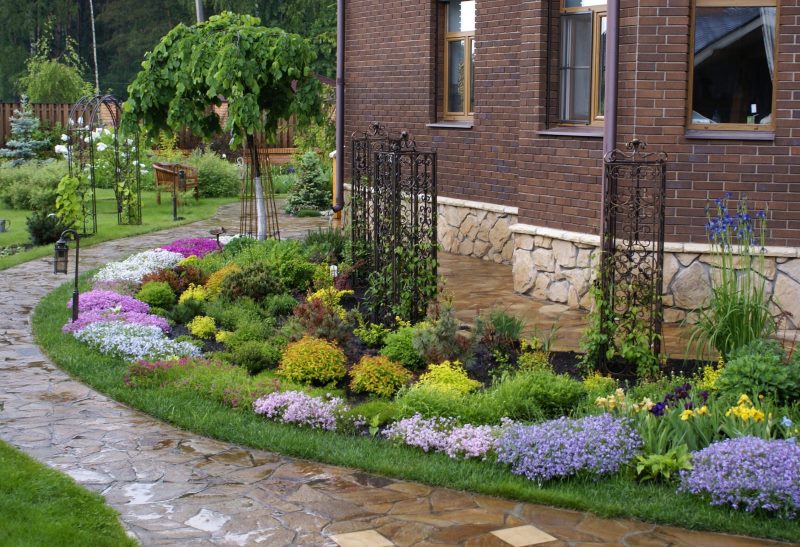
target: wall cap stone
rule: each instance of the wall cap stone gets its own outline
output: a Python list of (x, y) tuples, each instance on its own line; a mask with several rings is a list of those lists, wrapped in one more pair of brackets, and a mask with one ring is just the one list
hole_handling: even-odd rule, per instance
[(481, 202), (443, 196), (437, 196), (437, 204), (442, 205), (447, 205), (459, 207), (475, 209), (504, 214), (518, 215), (518, 207), (506, 206), (484, 202)]
[[(591, 234), (581, 233), (522, 223), (517, 223), (510, 226), (511, 233), (519, 234), (536, 235), (600, 247), (600, 236)], [(669, 242), (665, 242), (664, 248), (665, 252), (676, 253), (711, 254), (713, 250), (711, 244)], [(767, 246), (765, 250), (764, 256), (768, 257), (791, 258), (800, 258), (800, 247), (789, 247)]]

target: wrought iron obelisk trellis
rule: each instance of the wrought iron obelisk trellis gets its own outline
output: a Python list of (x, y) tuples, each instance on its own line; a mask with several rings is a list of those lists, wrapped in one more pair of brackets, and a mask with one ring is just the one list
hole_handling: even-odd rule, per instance
[(264, 220), (263, 238), (280, 240), (280, 232), (271, 171), (271, 164), (268, 149), (264, 149), (263, 156), (259, 151), (254, 137), (248, 136), (246, 140), (246, 146), (243, 151), (242, 163), (240, 163), (241, 185), (240, 199), (241, 201), (239, 234), (255, 237), (259, 236), (258, 215), (258, 187), (260, 184), (263, 195)]
[(70, 176), (79, 178), (81, 182), (79, 189), (84, 207), (82, 227), (83, 235), (95, 234), (97, 229), (96, 187), (112, 187), (115, 194), (118, 225), (141, 225), (141, 170), (138, 131), (126, 136), (121, 133), (120, 122), (123, 104), (115, 97), (108, 95), (84, 96), (71, 107), (68, 120), (67, 141)]
[(353, 139), (351, 215), (351, 225), (354, 251), (361, 253), (355, 257), (365, 261), (364, 271), (368, 272), (367, 302), (374, 322), (391, 323), (397, 314), (410, 321), (418, 321), (425, 317), (428, 304), (437, 296), (437, 219), (436, 152), (420, 150), (405, 131), (396, 139), (389, 138), (381, 125), (373, 124), (370, 131)]
[[(645, 144), (637, 139), (627, 144), (628, 153), (616, 149), (605, 157), (604, 209), (600, 281), (603, 303), (601, 310), (601, 329), (611, 343), (619, 344), (645, 335), (653, 356), (659, 356), (661, 348), (663, 264), (666, 174), (666, 153), (644, 153)], [(606, 347), (600, 352), (601, 368), (607, 368)]]

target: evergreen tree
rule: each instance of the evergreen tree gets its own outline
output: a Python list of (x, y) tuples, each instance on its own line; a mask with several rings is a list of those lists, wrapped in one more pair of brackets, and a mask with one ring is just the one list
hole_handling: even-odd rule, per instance
[(27, 161), (35, 158), (38, 151), (48, 146), (49, 142), (45, 140), (36, 140), (32, 137), (39, 127), (40, 121), (33, 114), (26, 95), (21, 97), (21, 110), (16, 110), (10, 119), (11, 129), (11, 139), (6, 142), (7, 148), (0, 149), (0, 157), (12, 159), (9, 163), (12, 166), (17, 166)]
[(307, 209), (318, 210), (331, 207), (331, 193), (329, 181), (322, 168), (319, 156), (311, 150), (301, 156), (299, 163), (299, 174), (298, 179), (287, 199), (286, 212), (292, 214), (297, 214), (300, 210)]

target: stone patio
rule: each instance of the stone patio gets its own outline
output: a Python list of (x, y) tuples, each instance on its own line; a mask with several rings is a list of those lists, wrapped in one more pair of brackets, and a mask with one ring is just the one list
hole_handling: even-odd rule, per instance
[[(31, 336), (31, 314), (38, 300), (66, 279), (52, 274), (51, 260), (42, 258), (0, 273), (0, 398), (0, 437), (41, 461), (72, 476), (79, 484), (103, 494), (110, 505), (120, 512), (123, 525), (145, 545), (321, 545), (325, 546), (432, 545), (493, 546), (524, 545), (705, 545), (731, 546), (772, 545), (776, 542), (689, 531), (633, 521), (600, 519), (588, 514), (492, 498), (376, 476), (354, 470), (293, 459), (214, 440), (183, 431), (124, 406), (71, 379), (40, 353)], [(199, 236), (220, 225), (233, 226), (237, 206), (227, 206), (212, 220), (151, 234), (101, 244), (81, 251), (81, 268), (85, 270), (180, 237)], [(500, 302), (483, 274), (500, 275), (482, 260), (444, 257), (443, 269), (465, 315)], [(580, 316), (540, 305), (537, 317), (563, 322), (560, 343), (566, 345), (580, 329)], [(325, 221), (315, 219), (283, 220), (282, 235), (296, 237)], [(525, 312), (532, 300), (522, 297), (508, 305)]]

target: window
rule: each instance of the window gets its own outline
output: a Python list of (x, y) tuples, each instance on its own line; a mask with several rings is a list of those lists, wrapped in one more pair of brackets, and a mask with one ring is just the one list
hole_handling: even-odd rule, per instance
[(474, 110), (474, 95), (475, 23), (475, 0), (451, 0), (446, 7), (446, 27), (444, 49), (445, 97), (444, 102), (445, 119), (467, 119), (471, 117)]
[(693, 43), (689, 97), (688, 122), (691, 128), (729, 130), (733, 129), (770, 130), (774, 128), (774, 93), (776, 34), (776, 0), (695, 0), (693, 20)]
[(605, 0), (562, 0), (561, 11), (561, 32), (559, 78), (559, 114), (561, 123), (582, 124), (601, 124), (603, 119), (605, 96), (605, 59), (607, 24)]

